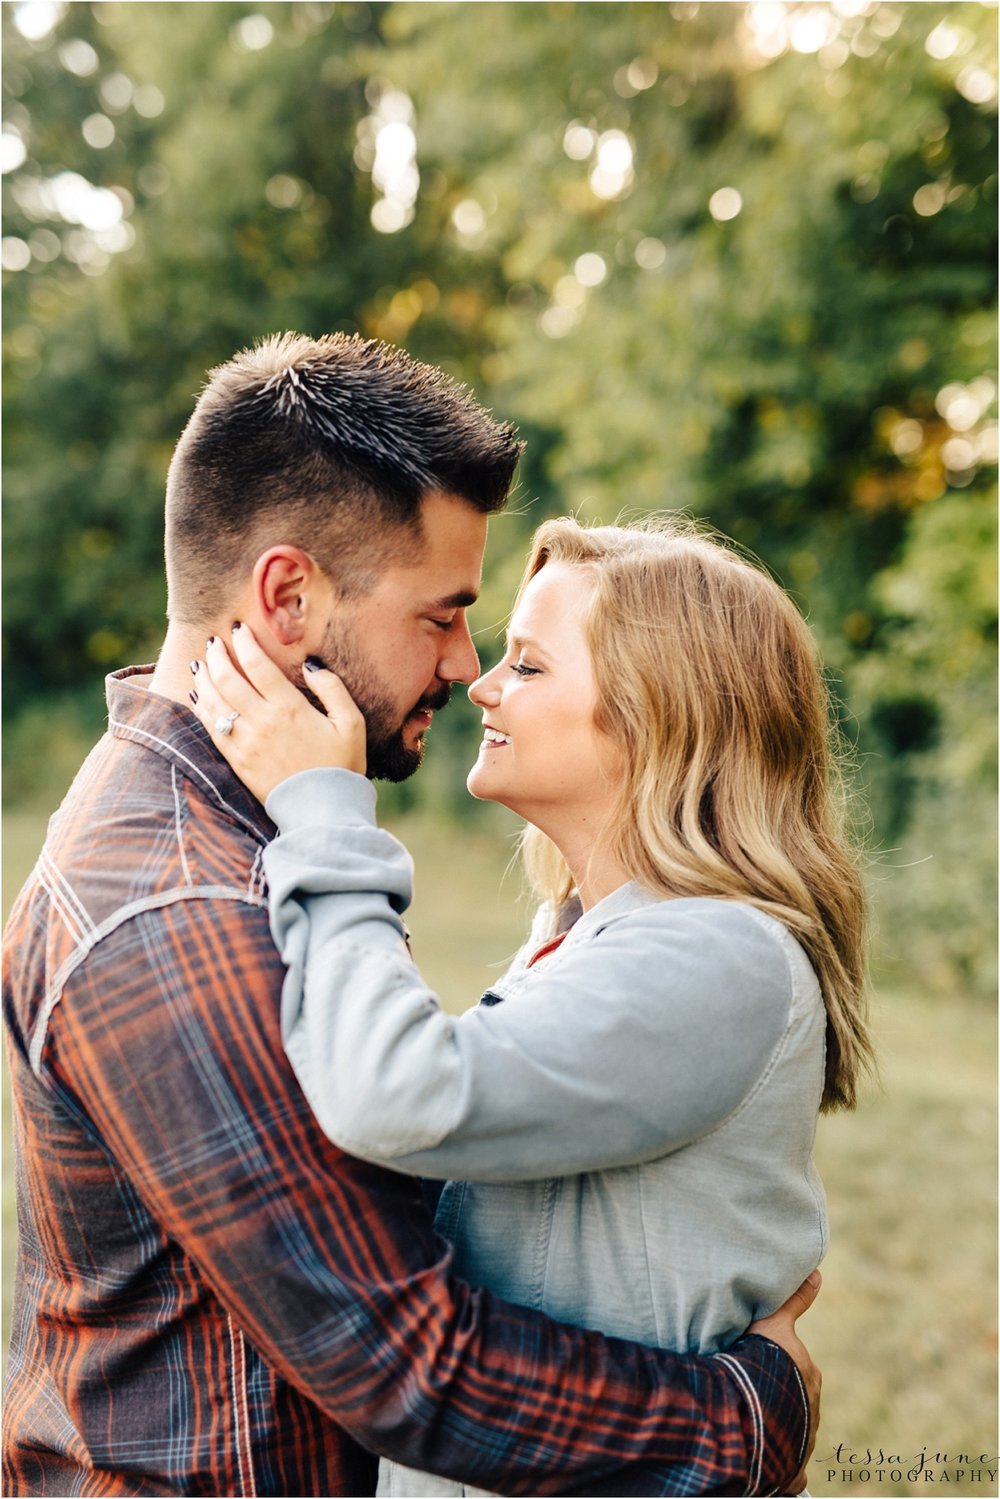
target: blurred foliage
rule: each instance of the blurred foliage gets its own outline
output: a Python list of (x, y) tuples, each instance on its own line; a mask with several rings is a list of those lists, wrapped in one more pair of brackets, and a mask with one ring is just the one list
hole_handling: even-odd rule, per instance
[[(152, 658), (162, 628), (161, 509), (167, 460), (207, 368), (268, 331), (354, 329), (398, 342), (470, 384), (484, 402), (519, 423), (529, 444), (513, 511), (493, 525), (480, 627), (488, 658), (536, 522), (567, 508), (590, 520), (687, 507), (762, 556), (801, 603), (821, 639), (871, 802), (883, 952), (935, 986), (986, 987), (993, 887), (995, 548), (996, 11), (988, 5), (835, 0), (835, 4), (140, 4), (16, 4), (5, 8), (5, 665), (9, 795), (24, 799), (62, 768), (49, 736), (60, 703), (83, 734), (98, 725), (102, 673), (125, 660)], [(458, 706), (440, 722), (426, 772), (393, 799), (456, 807), (476, 717)]]

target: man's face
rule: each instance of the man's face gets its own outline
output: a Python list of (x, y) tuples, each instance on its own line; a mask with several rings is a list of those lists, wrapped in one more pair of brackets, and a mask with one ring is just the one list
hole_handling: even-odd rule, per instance
[(466, 609), (478, 596), (487, 526), (486, 517), (460, 498), (434, 491), (422, 500), (423, 546), (415, 548), (414, 563), (390, 565), (364, 599), (338, 604), (328, 623), (318, 655), (325, 666), (337, 672), (362, 711), (367, 725), (369, 777), (392, 781), (403, 781), (419, 767), (433, 713), (448, 703), (453, 681), (470, 682), (478, 675), (478, 658), (467, 626)]

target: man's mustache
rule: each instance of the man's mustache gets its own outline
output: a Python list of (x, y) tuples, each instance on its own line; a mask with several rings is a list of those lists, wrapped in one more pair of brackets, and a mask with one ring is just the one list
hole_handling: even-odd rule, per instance
[[(407, 717), (421, 711), (438, 711), (450, 703), (453, 686), (449, 683), (444, 683), (434, 691), (423, 696), (411, 709)], [(325, 716), (326, 708), (319, 698), (308, 687), (304, 673), (300, 672), (297, 684), (312, 706)], [(355, 696), (353, 687), (347, 689)]]
[(433, 692), (422, 697), (410, 712), (414, 713), (424, 711), (437, 711), (448, 705), (450, 701), (452, 690), (451, 683), (445, 683)]

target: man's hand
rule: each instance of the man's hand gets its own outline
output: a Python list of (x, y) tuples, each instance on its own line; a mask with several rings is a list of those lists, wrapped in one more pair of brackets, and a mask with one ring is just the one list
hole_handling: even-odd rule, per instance
[(803, 1380), (808, 1398), (810, 1418), (808, 1443), (801, 1468), (789, 1487), (788, 1494), (797, 1494), (806, 1486), (808, 1463), (815, 1446), (819, 1420), (821, 1374), (795, 1330), (795, 1324), (798, 1317), (810, 1308), (818, 1293), (821, 1283), (820, 1271), (815, 1270), (776, 1312), (751, 1324), (747, 1332), (767, 1338), (781, 1347), (794, 1361)]

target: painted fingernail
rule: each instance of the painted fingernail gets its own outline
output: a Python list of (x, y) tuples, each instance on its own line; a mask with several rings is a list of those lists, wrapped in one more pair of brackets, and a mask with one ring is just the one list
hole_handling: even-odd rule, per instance
[(193, 674), (197, 674), (200, 668), (200, 664), (198, 660), (192, 660), (190, 663), (190, 669)]
[(197, 704), (198, 700), (198, 696), (197, 692), (192, 690), (189, 694), (189, 698), (193, 704)]
[(241, 621), (237, 620), (232, 623), (231, 627), (231, 631), (234, 632), (238, 631), (241, 627)]
[(305, 659), (304, 665), (306, 670), (311, 671), (315, 671), (325, 669), (322, 661), (318, 658), (314, 656), (310, 656)]
[(207, 642), (207, 646), (210, 647), (215, 643), (216, 638), (214, 635), (209, 638)]

